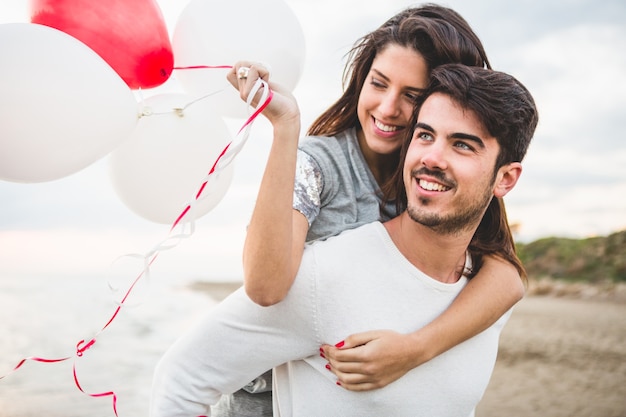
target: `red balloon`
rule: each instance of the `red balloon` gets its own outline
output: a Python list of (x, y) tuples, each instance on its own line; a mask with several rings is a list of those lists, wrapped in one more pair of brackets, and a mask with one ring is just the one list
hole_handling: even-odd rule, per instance
[(168, 32), (160, 9), (155, 0), (30, 0), (31, 22), (48, 26), (62, 31), (83, 42), (103, 58), (119, 75), (131, 89), (152, 88), (161, 85), (170, 77), (173, 67), (173, 54)]

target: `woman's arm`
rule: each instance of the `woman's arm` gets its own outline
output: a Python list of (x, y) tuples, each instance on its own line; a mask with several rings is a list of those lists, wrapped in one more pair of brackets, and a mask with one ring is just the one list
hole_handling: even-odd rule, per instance
[[(243, 252), (244, 285), (248, 296), (255, 302), (264, 306), (275, 304), (284, 298), (292, 284), (300, 263), (309, 223), (304, 216), (292, 208), (298, 141), (300, 133), (300, 114), (296, 101), (290, 93), (283, 90), (279, 85), (270, 84), (275, 96), (263, 113), (273, 125), (273, 141), (253, 212), (247, 231)], [(246, 100), (251, 88), (259, 77), (267, 81), (270, 74), (261, 66), (240, 61), (227, 76), (232, 85), (239, 89), (241, 98)], [(247, 79), (236, 78), (237, 71), (240, 66), (250, 67)]]
[(292, 208), (297, 139), (286, 138), (291, 144), (277, 143), (281, 139), (275, 130), (274, 139), (251, 219), (247, 231), (243, 252), (244, 284), (248, 295), (255, 302), (264, 306), (272, 305), (284, 299), (292, 284), (301, 260), (308, 228), (308, 221), (302, 214)]
[(508, 262), (488, 256), (479, 272), (467, 285), (448, 309), (428, 325), (410, 334), (402, 334), (388, 330), (372, 331), (351, 335), (336, 347), (327, 345), (322, 346), (324, 356), (329, 362), (331, 370), (338, 378), (338, 382), (346, 389), (357, 391), (364, 391), (383, 387), (403, 376), (407, 372), (487, 329), (522, 298), (524, 294), (524, 286), (516, 269)]

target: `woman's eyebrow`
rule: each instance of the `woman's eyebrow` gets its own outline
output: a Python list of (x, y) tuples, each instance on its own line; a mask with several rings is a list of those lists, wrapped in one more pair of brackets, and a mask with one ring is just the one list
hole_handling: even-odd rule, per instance
[[(389, 77), (388, 77), (383, 73), (375, 68), (371, 68), (371, 72), (373, 72), (379, 77), (385, 80), (385, 81), (389, 82), (391, 81)], [(421, 94), (426, 90), (425, 88), (413, 87), (407, 87), (407, 91), (408, 90)]]

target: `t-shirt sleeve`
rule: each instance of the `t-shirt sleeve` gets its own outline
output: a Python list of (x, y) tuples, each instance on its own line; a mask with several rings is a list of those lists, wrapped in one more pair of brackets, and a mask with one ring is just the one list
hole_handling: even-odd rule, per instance
[(309, 226), (311, 225), (320, 212), (323, 183), (323, 179), (321, 170), (317, 162), (306, 152), (299, 150), (297, 154), (297, 160), (293, 200), (293, 208), (303, 214), (307, 219)]

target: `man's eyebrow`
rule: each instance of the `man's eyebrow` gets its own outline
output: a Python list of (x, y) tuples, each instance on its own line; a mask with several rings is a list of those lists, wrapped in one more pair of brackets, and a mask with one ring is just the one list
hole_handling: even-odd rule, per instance
[(430, 132), (435, 132), (435, 130), (429, 125), (425, 123), (421, 122), (417, 122), (415, 126), (415, 129), (420, 128), (426, 130)]
[(451, 135), (450, 137), (453, 138), (467, 140), (472, 142), (482, 149), (486, 148), (485, 147), (485, 143), (480, 137), (473, 135), (465, 133), (458, 132)]
[[(485, 144), (483, 140), (478, 136), (460, 132), (456, 132), (449, 136), (450, 138), (457, 139), (461, 139), (473, 142), (479, 147), (484, 150)], [(431, 126), (425, 123), (421, 122), (417, 122), (415, 126), (415, 130), (419, 128), (432, 133), (436, 133), (435, 129)]]

